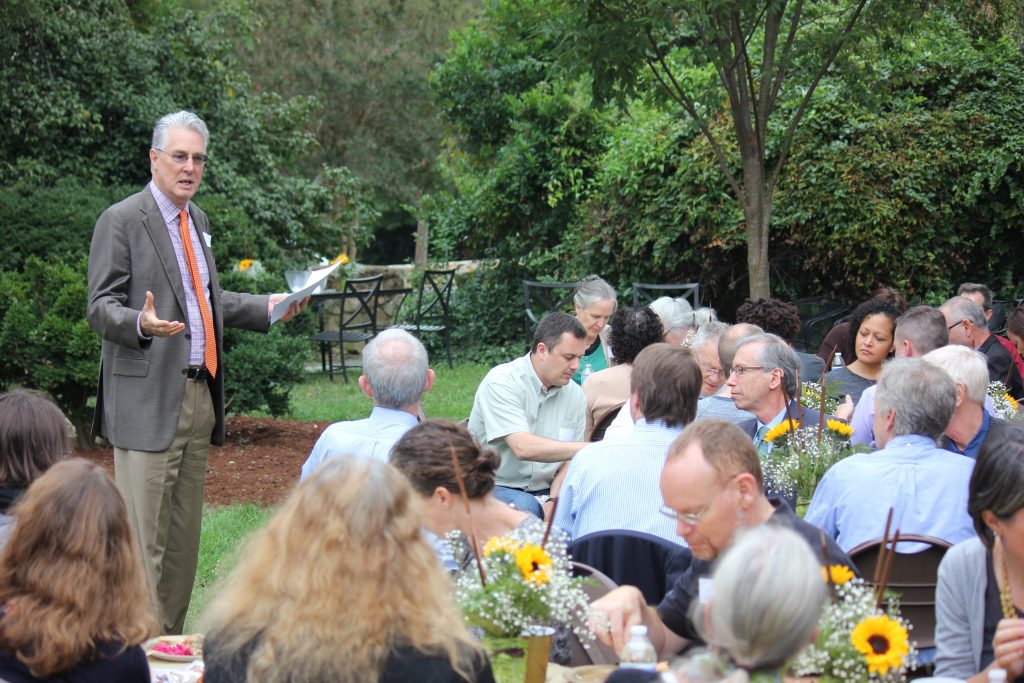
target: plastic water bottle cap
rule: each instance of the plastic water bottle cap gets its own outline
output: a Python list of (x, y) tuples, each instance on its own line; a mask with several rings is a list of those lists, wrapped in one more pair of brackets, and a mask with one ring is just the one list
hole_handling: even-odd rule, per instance
[(631, 635), (647, 636), (647, 627), (644, 625), (635, 625), (630, 627), (630, 631)]

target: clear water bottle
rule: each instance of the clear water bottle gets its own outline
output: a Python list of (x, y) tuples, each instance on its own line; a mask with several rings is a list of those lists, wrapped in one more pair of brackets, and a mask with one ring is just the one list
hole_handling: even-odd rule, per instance
[(1007, 679), (1007, 673), (1005, 669), (999, 668), (993, 668), (988, 671), (988, 679), (989, 683), (1005, 683)]
[(584, 382), (594, 373), (592, 364), (588, 360), (584, 365), (583, 370), (581, 374), (581, 384)]
[(635, 625), (630, 628), (630, 639), (626, 644), (620, 655), (620, 667), (655, 672), (657, 664), (657, 654), (652, 643), (647, 636), (647, 627), (642, 625)]
[(841, 353), (836, 350), (833, 360), (832, 364), (831, 369), (835, 370), (844, 366), (844, 361)]

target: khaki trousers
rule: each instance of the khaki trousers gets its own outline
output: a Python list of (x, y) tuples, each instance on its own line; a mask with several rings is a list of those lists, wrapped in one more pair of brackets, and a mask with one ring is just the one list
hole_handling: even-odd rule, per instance
[(169, 449), (163, 452), (150, 452), (115, 448), (115, 481), (125, 500), (129, 516), (141, 546), (144, 564), (158, 620), (164, 633), (178, 634), (182, 632), (194, 582), (198, 558), (206, 470), (211, 436), (215, 423), (215, 415), (207, 381), (186, 380), (186, 389), (174, 438)]

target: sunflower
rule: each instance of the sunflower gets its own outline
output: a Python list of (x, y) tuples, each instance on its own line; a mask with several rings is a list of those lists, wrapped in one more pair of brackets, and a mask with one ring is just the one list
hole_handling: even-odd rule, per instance
[(842, 421), (833, 419), (829, 419), (826, 423), (828, 429), (837, 434), (844, 437), (850, 437), (853, 433), (853, 427)]
[(854, 574), (849, 568), (844, 565), (833, 565), (826, 567), (821, 567), (823, 578), (827, 583), (831, 578), (831, 583), (838, 585), (844, 584), (854, 578)]
[(513, 551), (516, 563), (525, 580), (529, 583), (538, 586), (547, 583), (550, 579), (550, 571), (552, 567), (552, 560), (546, 551), (538, 546), (528, 544)]
[(787, 419), (771, 429), (765, 434), (763, 441), (772, 442), (791, 431), (800, 427), (800, 423), (790, 419)]
[(251, 266), (253, 265), (254, 261), (253, 259), (245, 259), (240, 261), (238, 265), (238, 270), (244, 272), (248, 271)]
[(519, 548), (519, 543), (505, 536), (496, 536), (489, 539), (485, 544), (482, 554), (486, 557), (498, 551), (512, 552)]
[(851, 634), (852, 645), (864, 656), (870, 673), (886, 674), (891, 670), (899, 669), (903, 663), (903, 659), (909, 652), (908, 635), (906, 629), (896, 620), (886, 615), (877, 615), (866, 618), (855, 627)]
[(1010, 403), (1014, 411), (1019, 411), (1019, 402), (1012, 396), (1008, 392), (1004, 396), (1006, 400)]
[(346, 253), (342, 252), (329, 262), (330, 265), (333, 265), (337, 263), (341, 263), (343, 265), (347, 264), (350, 260)]

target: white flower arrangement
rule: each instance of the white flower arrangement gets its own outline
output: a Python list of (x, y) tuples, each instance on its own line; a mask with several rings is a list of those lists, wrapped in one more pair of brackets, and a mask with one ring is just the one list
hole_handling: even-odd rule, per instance
[(825, 383), (825, 391), (824, 410), (822, 410), (822, 385), (812, 381), (802, 381), (799, 402), (803, 407), (824, 412), (826, 414), (834, 414), (841, 402), (840, 390), (841, 382), (833, 380)]
[(805, 426), (785, 420), (766, 434), (764, 439), (774, 444), (772, 450), (762, 463), (765, 480), (770, 486), (769, 494), (786, 496), (797, 495), (798, 500), (810, 500), (819, 482), (832, 465), (854, 452), (848, 443), (853, 429), (842, 421), (829, 419), (822, 425), (820, 435), (818, 423)]
[(1024, 414), (1020, 413), (1018, 402), (1008, 393), (1007, 388), (1003, 382), (999, 381), (993, 381), (988, 386), (987, 392), (994, 404), (997, 416), (1005, 420), (1013, 420), (1024, 419)]

